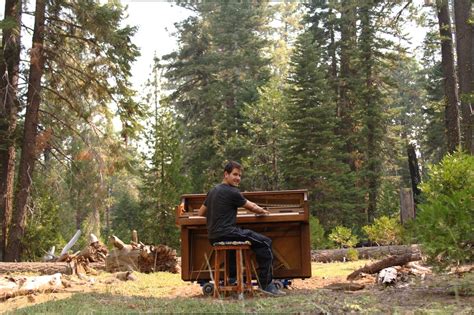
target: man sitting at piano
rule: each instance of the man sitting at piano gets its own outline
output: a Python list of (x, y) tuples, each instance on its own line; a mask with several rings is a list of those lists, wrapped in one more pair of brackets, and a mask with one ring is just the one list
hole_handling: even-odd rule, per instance
[[(241, 180), (242, 168), (240, 164), (234, 161), (230, 161), (225, 165), (223, 181), (219, 184), (209, 191), (203, 205), (199, 208), (199, 216), (206, 216), (207, 220), (208, 237), (211, 244), (223, 241), (251, 241), (251, 248), (255, 254), (258, 265), (258, 282), (261, 289), (265, 292), (272, 295), (286, 295), (283, 291), (278, 290), (272, 280), (273, 275), (272, 264), (273, 260), (272, 245), (271, 239), (263, 235), (248, 229), (242, 229), (236, 225), (237, 211), (239, 207), (243, 207), (248, 210), (259, 215), (268, 215), (269, 212), (256, 204), (244, 198), (238, 187)], [(230, 273), (231, 277), (235, 277), (236, 271), (235, 264), (235, 260), (232, 256), (229, 260), (230, 264)]]

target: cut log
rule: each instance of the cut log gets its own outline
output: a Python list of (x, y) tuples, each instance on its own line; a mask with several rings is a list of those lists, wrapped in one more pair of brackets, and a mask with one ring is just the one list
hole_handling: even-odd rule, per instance
[(362, 273), (374, 274), (382, 270), (382, 269), (394, 266), (400, 266), (405, 264), (411, 261), (421, 260), (421, 254), (405, 254), (398, 256), (391, 256), (370, 265), (367, 265), (352, 272), (347, 278), (347, 280), (352, 280), (356, 279), (359, 274)]
[(106, 246), (101, 243), (97, 240), (97, 241), (92, 242), (86, 247), (81, 251), (79, 253), (77, 256), (82, 257), (84, 257), (85, 261), (88, 262), (105, 262), (105, 258), (108, 254), (108, 250)]
[(138, 235), (136, 230), (133, 230), (132, 233), (132, 242), (137, 243), (138, 243)]
[(336, 283), (330, 284), (324, 287), (326, 289), (336, 290), (351, 291), (356, 291), (361, 290), (365, 288), (365, 286), (366, 285), (357, 283), (349, 282), (346, 282), (342, 283)]
[[(386, 256), (395, 255), (397, 256), (407, 254), (420, 254), (420, 249), (419, 245), (393, 245), (389, 246), (381, 246), (367, 247), (353, 248), (358, 251), (358, 255), (359, 259), (378, 259)], [(343, 261), (347, 260), (347, 253), (348, 249), (335, 249), (331, 250), (313, 250), (311, 253), (312, 261), (317, 262), (325, 262), (323, 263), (338, 261)]]

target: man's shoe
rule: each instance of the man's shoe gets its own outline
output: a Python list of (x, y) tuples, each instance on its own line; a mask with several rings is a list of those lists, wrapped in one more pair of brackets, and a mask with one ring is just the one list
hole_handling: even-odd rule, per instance
[(276, 287), (274, 283), (271, 283), (266, 286), (266, 287), (260, 290), (266, 294), (274, 296), (285, 296), (286, 294), (286, 293), (280, 290)]

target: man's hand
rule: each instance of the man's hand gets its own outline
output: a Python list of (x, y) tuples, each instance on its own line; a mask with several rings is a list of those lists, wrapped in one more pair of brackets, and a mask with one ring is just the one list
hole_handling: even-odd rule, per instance
[(198, 211), (198, 215), (201, 216), (206, 216), (207, 208), (204, 204), (202, 205), (201, 206)]
[(244, 204), (244, 208), (254, 213), (258, 216), (263, 216), (268, 215), (271, 213), (267, 210), (266, 210), (259, 206), (255, 203), (247, 200), (248, 201)]

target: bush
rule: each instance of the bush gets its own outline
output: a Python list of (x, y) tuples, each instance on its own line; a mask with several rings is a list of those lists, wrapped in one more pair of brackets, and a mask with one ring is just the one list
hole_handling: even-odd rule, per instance
[(347, 260), (350, 261), (356, 261), (360, 258), (358, 256), (358, 252), (357, 250), (353, 248), (349, 248), (347, 251)]
[(472, 156), (458, 151), (454, 153), (446, 155), (438, 165), (434, 165), (429, 166), (429, 180), (423, 182), (420, 187), (427, 203), (437, 199), (441, 193), (442, 194), (448, 196), (454, 192), (467, 189), (473, 192), (474, 190), (474, 156)]
[(427, 200), (419, 206), (415, 224), (418, 238), (428, 256), (429, 261), (440, 267), (474, 261), (474, 157), (460, 152), (456, 152), (450, 155), (445, 156), (439, 165), (430, 167), (430, 179), (420, 186)]
[(25, 234), (22, 240), (22, 244), (23, 250), (21, 258), (22, 261), (32, 261), (39, 260), (52, 246), (56, 246), (56, 251), (66, 244), (66, 242), (61, 235), (58, 226), (62, 220), (59, 215), (60, 207), (52, 197), (46, 196), (38, 196), (35, 201), (36, 211), (28, 214), (28, 224), (25, 229)]
[(311, 237), (311, 248), (314, 249), (322, 249), (326, 248), (328, 244), (327, 245), (328, 242), (325, 236), (325, 232), (323, 227), (320, 223), (318, 219), (314, 216), (311, 215), (309, 220)]
[(397, 218), (390, 218), (386, 216), (382, 216), (382, 217), (375, 219), (373, 223), (362, 228), (365, 234), (367, 235), (369, 240), (376, 243), (378, 245), (387, 245), (400, 244), (402, 239), (402, 228)]
[(329, 239), (335, 243), (340, 247), (354, 247), (358, 242), (358, 237), (352, 233), (350, 229), (343, 226), (336, 226), (331, 232), (329, 236)]

